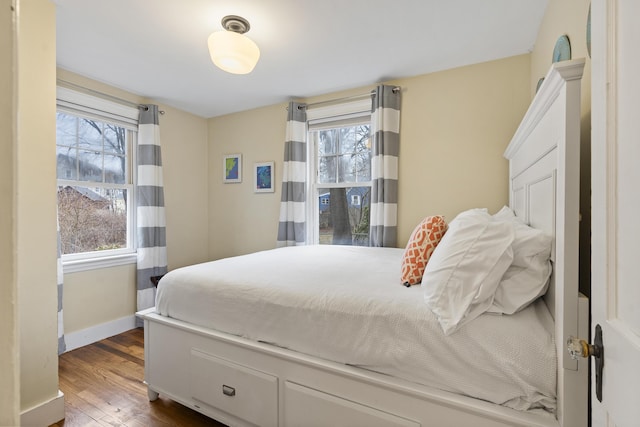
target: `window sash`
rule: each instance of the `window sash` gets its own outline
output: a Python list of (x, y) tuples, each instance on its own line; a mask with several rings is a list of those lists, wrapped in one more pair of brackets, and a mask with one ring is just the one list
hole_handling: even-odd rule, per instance
[(126, 231), (126, 247), (114, 249), (108, 249), (97, 251), (87, 251), (60, 255), (63, 263), (86, 260), (97, 258), (102, 258), (135, 253), (136, 249), (135, 240), (136, 230), (134, 225), (136, 212), (135, 205), (135, 188), (133, 184), (115, 184), (81, 181), (57, 180), (58, 188), (68, 186), (74, 187), (95, 188), (123, 190), (127, 190), (127, 201), (126, 222), (127, 226)]
[[(321, 210), (326, 210), (321, 207), (331, 205), (327, 200), (319, 198), (331, 188), (321, 185), (314, 189), (311, 199), (315, 202), (314, 203), (311, 209), (313, 212), (314, 224), (310, 227), (308, 235), (312, 238), (311, 243), (316, 244), (321, 244), (321, 225), (322, 221), (321, 216)], [(347, 190), (346, 199), (348, 205), (348, 212), (350, 225), (355, 225), (351, 223), (352, 215), (351, 208), (364, 209), (362, 197), (359, 195), (349, 195)], [(348, 189), (361, 188), (369, 188), (369, 199), (366, 205), (370, 207), (371, 202), (370, 197), (371, 185), (365, 185), (355, 186), (348, 185), (344, 186), (331, 187), (334, 188), (343, 188)], [(354, 234), (352, 229), (352, 239), (355, 238), (358, 242), (358, 233)], [(354, 205), (353, 200), (355, 196), (358, 200), (358, 206)], [(361, 238), (359, 242), (363, 242)]]
[[(76, 127), (74, 137), (72, 142), (66, 141), (56, 142), (57, 149), (65, 150), (75, 153), (75, 175), (77, 181), (88, 183), (98, 183), (102, 182), (107, 183), (117, 184), (117, 182), (110, 181), (106, 178), (108, 170), (105, 161), (110, 158), (124, 157), (125, 162), (125, 166), (123, 171), (124, 175), (123, 179), (125, 184), (133, 182), (132, 177), (132, 172), (134, 165), (131, 160), (137, 134), (135, 130), (124, 128), (125, 132), (125, 153), (123, 154), (111, 150), (104, 146), (104, 134), (102, 137), (102, 143), (100, 147), (96, 146), (81, 146), (78, 141), (80, 130), (79, 122), (76, 122)], [(101, 158), (100, 165), (101, 181), (86, 179), (80, 179), (82, 172), (80, 166), (81, 155), (88, 153), (100, 154)], [(70, 115), (78, 119), (94, 120), (103, 125), (114, 125), (122, 128), (119, 124), (84, 115), (79, 115), (74, 113), (64, 112), (65, 114)], [(58, 180), (74, 180), (70, 178), (58, 178)]]

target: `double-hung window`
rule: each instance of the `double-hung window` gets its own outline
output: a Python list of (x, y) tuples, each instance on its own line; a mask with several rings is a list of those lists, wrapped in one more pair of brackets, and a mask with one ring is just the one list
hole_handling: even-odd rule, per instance
[(62, 258), (65, 272), (135, 262), (134, 151), (137, 132), (137, 109), (83, 93), (60, 87), (57, 94), (56, 142), (58, 221), (60, 232)]
[(371, 126), (370, 99), (325, 107), (309, 108), (307, 112), (308, 125), (309, 171), (308, 227), (307, 234), (310, 238), (310, 243), (369, 246), (369, 225), (371, 182)]

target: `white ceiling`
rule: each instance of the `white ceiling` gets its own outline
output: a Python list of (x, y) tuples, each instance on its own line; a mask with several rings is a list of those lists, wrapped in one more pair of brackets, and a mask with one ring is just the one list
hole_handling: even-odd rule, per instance
[[(203, 117), (211, 117), (286, 101), (292, 98), (308, 97), (530, 52), (533, 47), (547, 0), (55, 0), (57, 11), (57, 65), (62, 68)], [(261, 57), (254, 71), (247, 75), (232, 75), (216, 68), (210, 60), (207, 45), (208, 34), (222, 29), (220, 19), (229, 14), (244, 16), (252, 26), (247, 35), (260, 46)]]

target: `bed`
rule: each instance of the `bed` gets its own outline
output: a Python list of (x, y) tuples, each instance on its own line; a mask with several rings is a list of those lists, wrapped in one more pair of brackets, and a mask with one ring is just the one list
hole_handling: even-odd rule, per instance
[[(487, 310), (449, 331), (437, 309), (425, 310), (426, 286), (401, 287), (396, 276), (404, 249), (307, 246), (272, 250), (188, 267), (171, 272), (159, 282), (156, 307), (138, 313), (145, 326), (145, 379), (151, 401), (161, 394), (229, 425), (303, 426), (362, 426), (587, 426), (587, 364), (572, 360), (564, 348), (568, 337), (588, 334), (588, 300), (578, 294), (578, 261), (580, 84), (584, 59), (553, 64), (506, 151), (510, 164), (510, 209), (527, 225), (551, 236), (552, 272), (545, 295), (515, 314), (499, 315)], [(203, 281), (214, 275), (218, 277), (217, 293), (211, 298)], [(357, 273), (345, 279), (345, 271), (358, 264)], [(314, 277), (301, 284), (295, 273)], [(246, 274), (249, 270), (260, 273), (257, 282)], [(369, 278), (361, 280), (361, 269), (370, 272)], [(317, 260), (304, 267), (305, 258)], [(394, 338), (385, 342), (384, 334)]]

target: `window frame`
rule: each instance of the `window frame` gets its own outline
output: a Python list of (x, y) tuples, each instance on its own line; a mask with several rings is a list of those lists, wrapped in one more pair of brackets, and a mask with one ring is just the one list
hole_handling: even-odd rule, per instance
[(136, 226), (136, 210), (135, 205), (137, 173), (136, 161), (138, 122), (139, 112), (138, 108), (118, 103), (93, 95), (71, 89), (66, 87), (58, 86), (56, 111), (123, 127), (126, 131), (127, 145), (127, 176), (124, 184), (62, 179), (56, 179), (56, 189), (66, 185), (92, 188), (108, 188), (125, 189), (128, 194), (129, 203), (127, 215), (127, 248), (109, 249), (102, 251), (93, 251), (62, 255), (61, 259), (64, 273), (68, 273), (137, 263)]
[(372, 121), (371, 104), (371, 96), (363, 96), (362, 99), (315, 107), (311, 106), (307, 107), (307, 173), (306, 228), (307, 244), (319, 244), (319, 224), (320, 216), (319, 189), (367, 187), (372, 188), (372, 181), (339, 183), (318, 183), (318, 148), (309, 136), (311, 132), (325, 128), (332, 128), (366, 123), (371, 126)]

